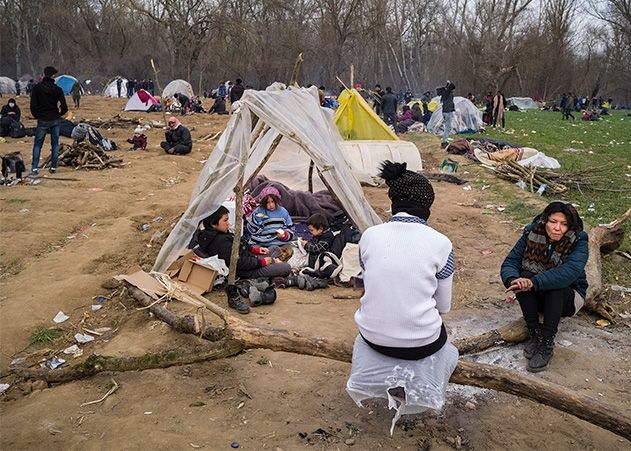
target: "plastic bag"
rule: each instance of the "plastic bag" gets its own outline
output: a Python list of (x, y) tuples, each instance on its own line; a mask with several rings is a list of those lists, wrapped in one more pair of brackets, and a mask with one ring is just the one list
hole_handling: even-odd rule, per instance
[[(414, 361), (398, 359), (383, 355), (369, 347), (361, 336), (357, 336), (354, 344), (351, 373), (346, 386), (347, 393), (361, 408), (363, 400), (371, 398), (383, 398), (388, 400), (389, 409), (395, 409), (396, 413), (392, 421), (390, 432), (392, 434), (396, 423), (401, 415), (419, 413), (430, 408), (440, 410), (444, 404), (446, 388), (450, 377), (456, 367), (458, 358), (458, 351), (449, 341), (436, 353), (424, 359)], [(388, 390), (396, 387), (402, 387), (405, 391), (405, 400), (392, 397)]]

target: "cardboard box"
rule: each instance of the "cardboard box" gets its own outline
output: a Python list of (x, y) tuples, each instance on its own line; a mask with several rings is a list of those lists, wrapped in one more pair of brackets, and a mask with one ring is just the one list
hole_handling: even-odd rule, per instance
[(193, 258), (196, 255), (191, 251), (189, 251), (176, 260), (166, 271), (173, 279), (177, 274), (177, 279), (188, 287), (192, 291), (200, 295), (212, 290), (217, 275), (217, 271), (197, 263)]

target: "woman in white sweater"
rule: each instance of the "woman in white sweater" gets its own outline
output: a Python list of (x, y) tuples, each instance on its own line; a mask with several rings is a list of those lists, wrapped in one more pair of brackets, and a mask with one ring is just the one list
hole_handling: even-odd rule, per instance
[(401, 414), (418, 412), (430, 408), (440, 409), (444, 403), (444, 393), (448, 380), (456, 365), (458, 356), (456, 348), (448, 342), (441, 315), (448, 312), (451, 306), (452, 283), (455, 263), (452, 245), (447, 237), (430, 227), (427, 222), (434, 197), (432, 185), (424, 176), (406, 169), (406, 164), (384, 161), (381, 174), (389, 188), (388, 195), (391, 200), (393, 216), (385, 223), (367, 229), (360, 240), (359, 248), (365, 291), (355, 318), (359, 333), (354, 346), (352, 371), (347, 386), (348, 393), (360, 406), (363, 399), (377, 397), (389, 398), (391, 408), (398, 409), (392, 426)]

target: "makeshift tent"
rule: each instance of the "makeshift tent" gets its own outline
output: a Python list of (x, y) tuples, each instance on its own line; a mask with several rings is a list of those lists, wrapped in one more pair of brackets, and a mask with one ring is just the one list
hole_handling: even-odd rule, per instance
[(25, 90), (27, 85), (28, 85), (29, 81), (33, 79), (34, 81), (34, 77), (29, 74), (25, 74), (21, 76), (18, 81), (22, 90)]
[[(451, 134), (470, 132), (477, 132), (483, 127), (482, 112), (477, 109), (471, 101), (463, 97), (454, 97), (455, 113), (452, 119), (452, 127)], [(443, 124), (442, 103), (433, 113), (427, 125), (428, 131), (441, 136), (443, 129)]]
[[(220, 139), (202, 169), (188, 207), (163, 245), (154, 265), (154, 270), (163, 271), (186, 248), (200, 221), (213, 212), (233, 193), (234, 188), (239, 184), (247, 185), (248, 181), (258, 173), (265, 175), (264, 169), (275, 160), (276, 164), (287, 163), (297, 165), (301, 161), (308, 165), (310, 160), (314, 161), (315, 173), (319, 173), (334, 195), (338, 198), (349, 217), (360, 230), (381, 222), (364, 197), (362, 189), (347, 163), (339, 157), (339, 146), (341, 138), (333, 122), (329, 120), (324, 109), (320, 107), (317, 88), (291, 88), (284, 89), (284, 85), (276, 84), (264, 91), (246, 90), (241, 100), (235, 104), (236, 109)], [(307, 172), (305, 169), (298, 177), (293, 173), (294, 181), (301, 181), (301, 185), (284, 182), (294, 189), (304, 189), (307, 184)], [(279, 173), (275, 170), (269, 173), (270, 178), (277, 180)], [(257, 124), (253, 127), (252, 117), (258, 118)]]
[(398, 138), (391, 128), (387, 125), (382, 120), (362, 97), (356, 89), (345, 89), (338, 97), (339, 107), (335, 112), (334, 121), (345, 140), (398, 140)]
[(507, 99), (508, 106), (515, 106), (521, 110), (532, 109), (537, 109), (539, 108), (536, 102), (532, 98), (528, 97), (512, 97)]
[[(75, 77), (68, 75), (61, 75), (55, 78), (55, 83), (63, 90), (65, 95), (70, 95), (71, 93), (72, 87), (77, 80)], [(81, 91), (83, 92), (83, 88)]]
[(162, 98), (172, 97), (177, 93), (181, 93), (185, 95), (190, 98), (195, 94), (191, 85), (191, 84), (181, 79), (177, 79), (172, 81), (163, 89), (162, 94)]
[(102, 95), (106, 97), (118, 97), (117, 82), (118, 79), (122, 79), (121, 88), (121, 97), (126, 97), (127, 91), (127, 79), (121, 77), (117, 77), (109, 82), (104, 89)]
[(153, 106), (159, 103), (155, 97), (154, 97), (148, 92), (142, 89), (140, 89), (129, 99), (123, 111), (147, 111)]
[(0, 93), (5, 94), (16, 94), (15, 83), (15, 81), (8, 77), (6, 77), (2, 76), (1, 78), (0, 76)]

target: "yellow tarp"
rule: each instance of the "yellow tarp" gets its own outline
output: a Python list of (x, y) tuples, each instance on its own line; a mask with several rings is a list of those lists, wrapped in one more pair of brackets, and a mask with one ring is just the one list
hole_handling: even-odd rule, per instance
[(345, 140), (399, 140), (396, 135), (383, 121), (374, 111), (355, 89), (345, 89), (338, 97), (339, 106), (336, 111), (334, 120), (340, 132)]
[[(439, 101), (435, 99), (433, 99), (428, 103), (428, 107), (430, 112), (434, 112), (439, 105)], [(423, 108), (421, 99), (414, 99), (407, 103), (407, 105), (411, 108), (416, 103), (418, 103), (421, 110), (422, 112)]]

